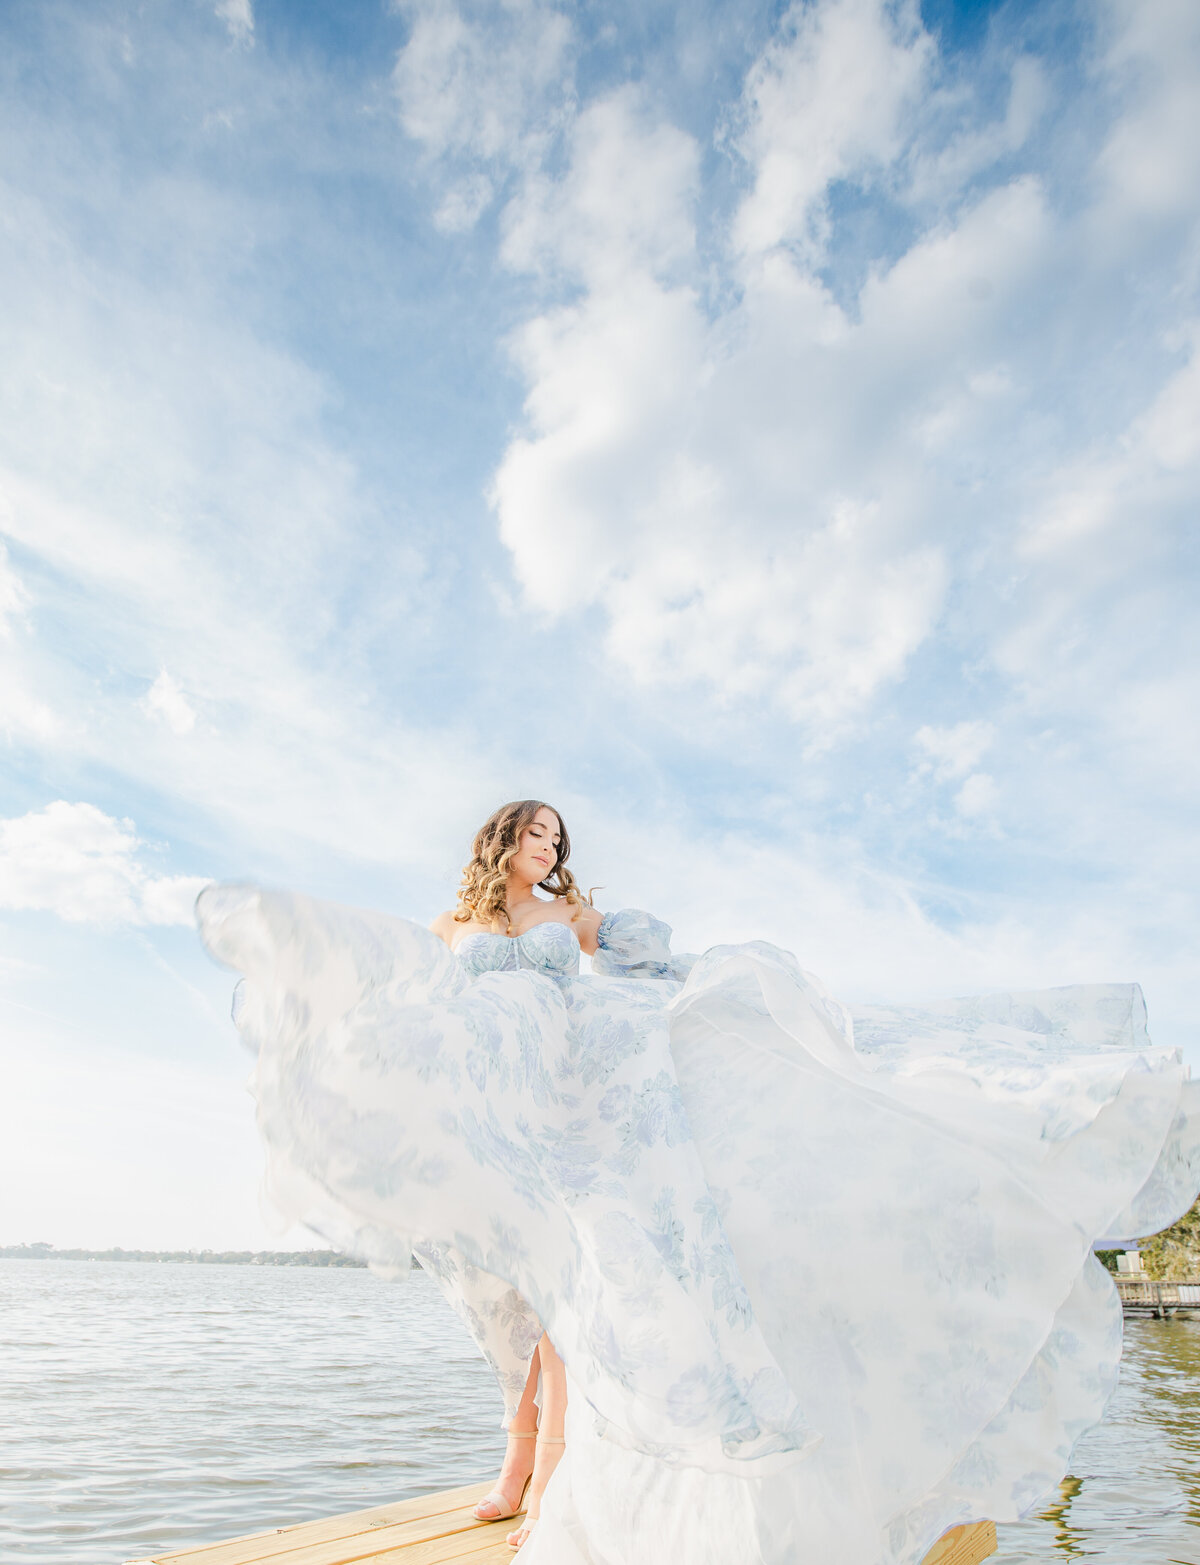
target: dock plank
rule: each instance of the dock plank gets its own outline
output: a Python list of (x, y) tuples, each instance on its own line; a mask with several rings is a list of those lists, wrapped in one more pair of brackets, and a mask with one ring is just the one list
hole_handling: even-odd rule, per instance
[[(489, 1489), (483, 1482), (414, 1499), (154, 1556), (127, 1565), (497, 1565), (514, 1557), (505, 1537), (515, 1524), (512, 1519), (481, 1524), (472, 1514), (473, 1506)], [(922, 1565), (978, 1565), (997, 1549), (994, 1523), (986, 1521), (953, 1528), (929, 1551)]]
[(989, 1520), (956, 1527), (943, 1536), (926, 1555), (922, 1565), (976, 1565), (997, 1551), (997, 1537), (994, 1523)]
[(451, 1562), (461, 1562), (465, 1565), (490, 1565), (493, 1560), (512, 1560), (515, 1552), (507, 1545), (506, 1536), (516, 1523), (511, 1519), (505, 1522), (475, 1523), (470, 1529), (425, 1540), (397, 1544), (356, 1558), (355, 1565), (447, 1565)]
[(482, 1481), (467, 1486), (355, 1512), (294, 1524), (220, 1542), (157, 1555), (128, 1565), (257, 1565), (269, 1561), (284, 1565), (316, 1565), (316, 1557), (309, 1561), (307, 1551), (327, 1545), (336, 1551), (329, 1556), (334, 1565), (346, 1565), (363, 1556), (353, 1552), (362, 1538), (368, 1551), (378, 1545), (380, 1533), (399, 1526), (416, 1525), (418, 1538), (483, 1526), (471, 1514), (474, 1505), (490, 1490), (490, 1483)]

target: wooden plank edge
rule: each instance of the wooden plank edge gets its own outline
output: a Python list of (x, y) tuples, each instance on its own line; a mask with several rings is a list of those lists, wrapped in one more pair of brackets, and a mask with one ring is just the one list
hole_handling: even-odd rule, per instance
[(967, 1524), (951, 1529), (938, 1540), (924, 1558), (921, 1565), (977, 1565), (995, 1552), (998, 1546), (995, 1524), (989, 1520)]
[(508, 1532), (512, 1530), (513, 1519), (505, 1519), (434, 1539), (386, 1547), (356, 1561), (354, 1565), (448, 1565), (460, 1561), (470, 1561), (472, 1565), (487, 1565), (491, 1560), (514, 1558), (514, 1552), (505, 1541)]
[[(243, 1554), (241, 1565), (252, 1565), (275, 1558), (286, 1565), (286, 1556), (325, 1546), (332, 1550), (340, 1542), (350, 1543), (352, 1551), (366, 1543), (366, 1553), (344, 1553), (341, 1565), (370, 1565), (374, 1561), (397, 1560), (417, 1549), (427, 1555), (427, 1546), (443, 1542), (452, 1550), (438, 1556), (447, 1560), (494, 1551), (494, 1560), (512, 1557), (507, 1545), (495, 1541), (496, 1533), (510, 1531), (516, 1517), (486, 1523), (467, 1516), (444, 1531), (406, 1540), (386, 1537), (394, 1527), (411, 1526), (449, 1516), (466, 1507), (442, 1502), (469, 1495), (483, 1485), (477, 1484), (315, 1522), (299, 1523), (168, 1554), (126, 1561), (124, 1565), (186, 1565), (189, 1555), (196, 1565), (204, 1565), (204, 1558), (260, 1543), (274, 1546), (250, 1556)], [(978, 1565), (998, 1549), (995, 1524), (988, 1520), (954, 1527), (933, 1545), (921, 1565)], [(344, 1522), (357, 1523), (351, 1532), (330, 1535), (327, 1528)], [(408, 1511), (406, 1516), (380, 1521), (385, 1512)], [(307, 1539), (296, 1535), (320, 1529), (326, 1536)], [(427, 1504), (434, 1507), (414, 1515), (418, 1507)], [(381, 1518), (362, 1526), (365, 1518)]]
[[(209, 1552), (194, 1556), (194, 1565), (352, 1565), (405, 1551), (420, 1551), (445, 1540), (496, 1528), (501, 1522), (480, 1520), (465, 1506), (452, 1511), (438, 1512), (389, 1525), (377, 1526), (345, 1536), (315, 1540), (300, 1538), (274, 1540), (283, 1547), (274, 1547), (264, 1554), (262, 1545), (231, 1544), (210, 1546)], [(504, 1532), (512, 1531), (513, 1519), (502, 1519)]]
[(226, 1551), (240, 1551), (259, 1544), (268, 1546), (250, 1557), (249, 1561), (267, 1560), (306, 1547), (372, 1535), (382, 1528), (429, 1520), (448, 1515), (474, 1504), (490, 1489), (487, 1479), (472, 1484), (352, 1512), (280, 1526), (131, 1561), (124, 1565), (205, 1565), (205, 1561), (221, 1557)]

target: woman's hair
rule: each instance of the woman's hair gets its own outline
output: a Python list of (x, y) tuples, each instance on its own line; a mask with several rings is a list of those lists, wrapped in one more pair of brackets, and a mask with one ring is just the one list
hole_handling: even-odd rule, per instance
[(539, 800), (520, 800), (503, 805), (488, 818), (475, 836), (471, 859), (464, 869), (454, 918), (456, 922), (476, 921), (490, 927), (499, 921), (510, 931), (506, 901), (507, 877), (511, 861), (519, 848), (522, 833), (532, 824), (539, 810), (550, 809), (558, 818), (560, 839), (555, 863), (549, 875), (539, 883), (540, 888), (566, 900), (573, 908), (580, 909), (586, 900), (566, 864), (570, 851), (570, 840), (561, 816), (554, 808)]

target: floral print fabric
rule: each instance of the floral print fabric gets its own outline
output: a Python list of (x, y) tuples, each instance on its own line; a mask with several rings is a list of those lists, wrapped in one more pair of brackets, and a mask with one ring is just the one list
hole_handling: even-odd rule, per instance
[(570, 1442), (521, 1565), (659, 1565), (664, 1557), (699, 1565), (909, 1565), (957, 1521), (1021, 1515), (1065, 1472), (1073, 1441), (1100, 1415), (1116, 1375), (1121, 1317), (1110, 1281), (1089, 1254), (1096, 1237), (1173, 1221), (1200, 1187), (1200, 1122), (1195, 1089), (1174, 1052), (1149, 1047), (1137, 988), (1112, 985), (849, 1013), (786, 953), (761, 942), (672, 957), (667, 925), (635, 909), (605, 916), (589, 977), (569, 926), (541, 923), (518, 938), (472, 934), (455, 952), (412, 923), (247, 887), (216, 887), (199, 900), (201, 931), (213, 955), (242, 973), (235, 1018), (258, 1057), (255, 1087), (274, 1203), (379, 1268), (404, 1270), (411, 1248), (437, 1278), (492, 1364), (511, 1410), (543, 1326), (564, 1358), (571, 1381)]

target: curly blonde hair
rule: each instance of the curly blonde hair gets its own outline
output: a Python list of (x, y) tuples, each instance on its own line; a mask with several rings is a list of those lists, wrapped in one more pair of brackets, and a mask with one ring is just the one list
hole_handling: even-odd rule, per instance
[(560, 840), (555, 863), (549, 875), (538, 886), (563, 900), (577, 910), (571, 914), (573, 922), (583, 905), (590, 904), (590, 897), (585, 898), (566, 863), (570, 853), (570, 840), (561, 816), (553, 807), (539, 800), (520, 800), (503, 805), (487, 819), (474, 838), (471, 859), (463, 870), (454, 921), (464, 923), (474, 921), (492, 927), (501, 922), (506, 933), (512, 934), (506, 900), (509, 865), (519, 848), (522, 834), (533, 822), (540, 809), (549, 809), (558, 817)]

